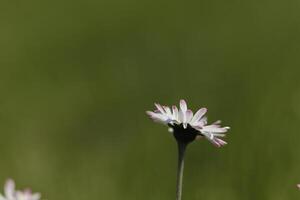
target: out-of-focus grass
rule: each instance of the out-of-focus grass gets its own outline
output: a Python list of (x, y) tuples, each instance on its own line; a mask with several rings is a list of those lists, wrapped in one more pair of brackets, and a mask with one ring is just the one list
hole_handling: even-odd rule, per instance
[(46, 199), (64, 200), (109, 199), (175, 199), (176, 146), (171, 135), (162, 127), (151, 122), (143, 111), (151, 109), (154, 101), (166, 104), (176, 103), (181, 98), (186, 98), (193, 109), (203, 106), (209, 107), (209, 121), (223, 119), (223, 123), (232, 127), (227, 140), (230, 144), (221, 149), (216, 149), (206, 141), (195, 142), (187, 151), (183, 198), (191, 200), (205, 199), (258, 200), (297, 199), (300, 195), (294, 185), (300, 180), (299, 133), (298, 128), (300, 113), (299, 63), (300, 17), (298, 1), (207, 1), (193, 2), (165, 1), (93, 1), (42, 1), (31, 0), (24, 2), (4, 1), (0, 2), (0, 56), (0, 87), (1, 91), (0, 106), (1, 161), (0, 170), (0, 181), (10, 177), (15, 178), (20, 188), (30, 186), (35, 191), (40, 191)]

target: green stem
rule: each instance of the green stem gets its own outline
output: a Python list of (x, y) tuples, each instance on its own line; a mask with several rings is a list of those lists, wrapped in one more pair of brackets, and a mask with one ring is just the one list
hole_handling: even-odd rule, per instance
[(181, 200), (182, 194), (182, 183), (183, 179), (184, 163), (184, 159), (185, 151), (187, 144), (179, 141), (177, 141), (178, 147), (178, 163), (177, 180), (177, 187), (176, 196), (176, 200)]

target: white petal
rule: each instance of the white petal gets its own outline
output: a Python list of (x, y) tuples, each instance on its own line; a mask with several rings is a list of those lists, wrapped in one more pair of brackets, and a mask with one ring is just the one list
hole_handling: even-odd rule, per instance
[(156, 108), (162, 113), (164, 114), (165, 112), (161, 105), (157, 103), (155, 103)]
[(23, 191), (17, 191), (16, 196), (16, 200), (39, 200), (40, 198), (40, 194), (38, 193), (32, 194), (31, 191), (27, 190)]
[(178, 108), (176, 106), (172, 106), (173, 114), (173, 119), (177, 121), (178, 122), (179, 121), (178, 118)]
[(184, 121), (184, 117), (185, 119), (184, 114), (181, 109), (180, 109), (178, 113), (178, 121), (179, 123), (183, 123)]
[(15, 184), (13, 180), (12, 179), (8, 179), (10, 180), (7, 180), (4, 188), (4, 193), (7, 199), (12, 200), (14, 199), (15, 193)]
[(220, 125), (221, 124), (221, 120), (217, 120), (217, 121), (212, 124), (214, 125)]
[(184, 112), (188, 111), (187, 110), (187, 105), (185, 101), (186, 100), (180, 100), (180, 109)]
[(219, 137), (226, 137), (226, 134), (220, 133), (213, 133), (214, 136)]
[(187, 124), (189, 123), (193, 116), (193, 112), (191, 110), (187, 110), (186, 112), (181, 111), (183, 112), (183, 121), (182, 121), (184, 129), (187, 128)]
[(227, 132), (227, 129), (228, 131), (229, 127), (219, 127), (216, 125), (207, 125), (209, 126), (205, 126), (201, 129), (206, 132), (218, 133), (222, 133)]
[(206, 108), (202, 108), (198, 110), (195, 114), (191, 122), (192, 123), (194, 123), (200, 120), (204, 115), (207, 111), (207, 109)]
[(36, 193), (31, 196), (31, 200), (39, 200), (41, 196), (39, 193)]
[(8, 199), (4, 198), (0, 193), (0, 200), (6, 200)]
[(166, 114), (169, 118), (172, 118), (172, 113), (170, 108), (166, 106), (163, 106), (164, 110), (165, 110)]
[(200, 120), (193, 123), (193, 126), (198, 127), (202, 127), (207, 124), (207, 117), (202, 117)]
[(167, 124), (170, 120), (166, 115), (159, 113), (157, 113), (150, 111), (145, 112), (155, 121), (158, 122), (165, 124)]
[(186, 123), (188, 123), (192, 120), (193, 116), (193, 112), (191, 110), (187, 110), (186, 113)]
[(27, 194), (25, 194), (21, 191), (17, 191), (16, 194), (16, 200), (27, 200), (28, 198)]

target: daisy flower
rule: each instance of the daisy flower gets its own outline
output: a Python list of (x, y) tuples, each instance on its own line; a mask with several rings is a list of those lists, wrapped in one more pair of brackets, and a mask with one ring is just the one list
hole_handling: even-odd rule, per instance
[(4, 195), (3, 197), (0, 193), (0, 200), (40, 200), (40, 194), (38, 193), (30, 193), (32, 192), (28, 189), (21, 191), (15, 190), (15, 184), (13, 180), (10, 179), (6, 181), (4, 188)]
[(163, 106), (159, 104), (155, 103), (156, 111), (147, 111), (146, 113), (156, 122), (158, 122), (168, 126), (169, 127), (169, 131), (173, 133), (176, 139), (181, 141), (185, 143), (188, 143), (198, 138), (204, 137), (213, 144), (218, 147), (225, 146), (223, 145), (228, 144), (223, 140), (221, 138), (225, 137), (225, 133), (228, 131), (229, 127), (221, 127), (221, 121), (216, 121), (215, 123), (208, 125), (206, 115), (207, 109), (203, 108), (199, 109), (195, 114), (187, 107), (185, 100), (180, 100), (180, 105), (179, 109), (175, 106), (170, 107), (166, 106)]
[(155, 121), (163, 124), (169, 127), (169, 131), (172, 132), (177, 142), (178, 148), (178, 164), (176, 188), (176, 200), (181, 200), (182, 194), (183, 171), (184, 169), (184, 157), (186, 148), (188, 144), (198, 138), (202, 138), (203, 137), (210, 141), (213, 144), (218, 147), (225, 146), (223, 145), (228, 144), (223, 140), (221, 138), (225, 137), (225, 133), (228, 131), (229, 127), (221, 127), (220, 120), (214, 123), (209, 125), (207, 123), (207, 119), (205, 115), (208, 109), (204, 108), (199, 109), (195, 114), (187, 107), (185, 100), (180, 100), (180, 105), (179, 109), (175, 106), (170, 107), (162, 105), (155, 103), (156, 111), (147, 111), (146, 113)]

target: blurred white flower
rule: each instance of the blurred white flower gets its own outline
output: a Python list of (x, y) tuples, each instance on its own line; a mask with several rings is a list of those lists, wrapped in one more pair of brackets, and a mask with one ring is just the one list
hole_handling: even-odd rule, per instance
[(207, 118), (204, 116), (207, 111), (206, 107), (198, 110), (195, 114), (190, 110), (187, 107), (185, 100), (180, 100), (180, 106), (179, 110), (176, 106), (172, 106), (172, 108), (155, 103), (156, 109), (155, 111), (147, 111), (146, 113), (155, 121), (163, 124), (169, 126), (169, 131), (173, 133), (176, 139), (184, 142), (188, 143), (199, 137), (203, 136), (213, 144), (218, 147), (220, 147), (228, 143), (219, 138), (221, 137), (225, 137), (225, 133), (228, 131), (229, 127), (221, 127), (220, 125), (221, 121), (218, 121), (210, 125), (207, 125)]
[(40, 194), (38, 193), (31, 193), (31, 191), (27, 189), (28, 190), (21, 191), (15, 190), (15, 184), (13, 180), (11, 179), (10, 179), (6, 181), (4, 188), (4, 196), (0, 194), (0, 200), (40, 200)]
[(300, 184), (297, 184), (297, 187), (300, 191)]

